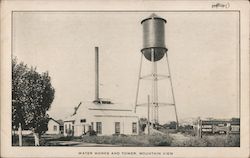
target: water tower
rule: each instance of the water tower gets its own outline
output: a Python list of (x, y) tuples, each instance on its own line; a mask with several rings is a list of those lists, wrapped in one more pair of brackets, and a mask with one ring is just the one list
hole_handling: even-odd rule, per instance
[[(170, 70), (167, 53), (168, 50), (165, 45), (165, 25), (167, 21), (153, 13), (153, 14), (141, 21), (141, 22), (143, 29), (143, 47), (141, 50), (141, 57), (140, 64), (138, 81), (136, 94), (135, 109), (135, 113), (138, 106), (144, 106), (148, 104), (147, 102), (140, 104), (138, 104), (138, 97), (140, 84), (141, 80), (146, 80), (150, 79), (152, 82), (151, 81), (152, 86), (150, 106), (150, 111), (151, 115), (150, 122), (154, 124), (158, 124), (159, 122), (159, 106), (170, 106), (174, 107), (177, 125), (178, 127), (178, 119), (176, 107), (175, 102), (173, 87)], [(170, 103), (165, 103), (158, 100), (158, 80), (162, 79), (170, 80), (169, 81), (171, 89), (172, 102)], [(166, 74), (158, 74), (157, 71), (157, 61), (158, 61), (164, 58), (164, 55), (166, 58), (167, 67), (168, 73)], [(143, 56), (149, 61), (152, 66), (152, 70), (150, 74), (142, 76), (141, 69), (142, 71), (142, 64)]]

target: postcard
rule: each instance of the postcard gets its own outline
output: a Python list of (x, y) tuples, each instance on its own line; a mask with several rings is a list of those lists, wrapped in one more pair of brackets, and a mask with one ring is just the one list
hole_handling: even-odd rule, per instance
[(50, 1), (42, 0), (33, 1), (25, 0), (16, 1), (2, 0), (1, 5), (1, 157), (121, 157), (125, 158), (140, 157), (154, 157), (158, 158), (167, 157), (236, 157), (245, 158), (249, 157), (249, 50), (249, 1), (116, 1), (54, 0)]

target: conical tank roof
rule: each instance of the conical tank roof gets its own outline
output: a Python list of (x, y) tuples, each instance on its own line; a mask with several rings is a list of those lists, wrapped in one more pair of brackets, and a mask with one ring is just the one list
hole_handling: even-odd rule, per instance
[(152, 19), (158, 19), (163, 20), (166, 24), (167, 21), (154, 13), (153, 13), (148, 17), (146, 18), (141, 21), (141, 24), (146, 21)]

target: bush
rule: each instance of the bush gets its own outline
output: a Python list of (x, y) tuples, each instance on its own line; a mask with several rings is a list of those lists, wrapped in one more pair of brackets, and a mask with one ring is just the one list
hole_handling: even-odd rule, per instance
[(128, 136), (124, 134), (120, 134), (116, 133), (111, 135), (114, 136), (119, 136), (126, 137)]
[(82, 135), (92, 136), (96, 136), (97, 135), (96, 131), (92, 130), (87, 131), (85, 134)]

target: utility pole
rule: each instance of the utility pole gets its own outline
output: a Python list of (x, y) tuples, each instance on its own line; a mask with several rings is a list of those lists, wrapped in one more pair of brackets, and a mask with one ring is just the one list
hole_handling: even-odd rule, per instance
[(148, 114), (147, 119), (148, 121), (147, 120), (148, 131), (148, 135), (150, 135), (150, 97), (148, 94)]

